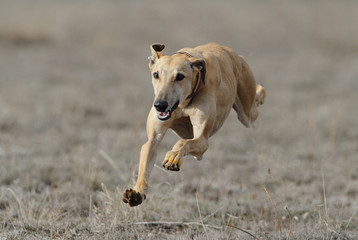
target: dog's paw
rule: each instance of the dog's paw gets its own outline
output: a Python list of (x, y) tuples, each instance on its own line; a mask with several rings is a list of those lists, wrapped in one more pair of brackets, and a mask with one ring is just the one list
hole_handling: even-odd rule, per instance
[(173, 171), (179, 171), (182, 164), (182, 155), (181, 151), (173, 152), (174, 151), (169, 151), (166, 155), (164, 161), (162, 162), (162, 166), (168, 170)]
[(128, 188), (124, 190), (123, 195), (123, 199), (122, 197), (123, 202), (127, 203), (132, 207), (136, 206), (140, 204), (146, 199), (146, 195), (136, 191), (132, 189), (128, 189)]
[(257, 85), (256, 88), (256, 96), (255, 98), (256, 106), (263, 105), (265, 100), (266, 95), (266, 91), (265, 90), (261, 85)]

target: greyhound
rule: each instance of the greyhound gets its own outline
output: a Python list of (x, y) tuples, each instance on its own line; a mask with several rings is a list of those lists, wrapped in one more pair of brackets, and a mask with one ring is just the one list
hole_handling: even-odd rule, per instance
[(251, 69), (242, 57), (229, 47), (222, 46), (216, 43), (210, 43), (194, 48), (184, 48), (169, 56), (163, 54), (164, 44), (152, 44), (149, 60), (149, 67), (152, 74), (152, 82), (154, 89), (155, 98), (147, 119), (146, 125), (148, 140), (141, 148), (137, 182), (133, 189), (125, 189), (123, 195), (123, 201), (133, 207), (142, 203), (146, 198), (146, 192), (148, 188), (147, 180), (154, 165), (156, 154), (156, 149), (169, 128), (171, 129), (181, 138), (166, 155), (162, 164), (165, 169), (172, 171), (179, 171), (182, 164), (184, 156), (191, 155), (198, 160), (202, 159), (203, 155), (208, 148), (208, 138), (215, 134), (221, 127), (228, 116), (232, 107), (236, 111), (238, 119), (245, 127), (251, 127), (258, 116), (257, 106), (263, 105), (266, 93), (262, 85), (257, 85)]

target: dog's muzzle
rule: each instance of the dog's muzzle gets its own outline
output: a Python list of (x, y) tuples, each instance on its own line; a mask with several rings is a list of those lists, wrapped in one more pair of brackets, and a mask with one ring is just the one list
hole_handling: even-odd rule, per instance
[(179, 104), (179, 100), (169, 109), (167, 111), (168, 106), (168, 102), (163, 100), (157, 100), (154, 102), (154, 106), (158, 113), (158, 119), (163, 121), (168, 120), (171, 116), (172, 112), (177, 108)]

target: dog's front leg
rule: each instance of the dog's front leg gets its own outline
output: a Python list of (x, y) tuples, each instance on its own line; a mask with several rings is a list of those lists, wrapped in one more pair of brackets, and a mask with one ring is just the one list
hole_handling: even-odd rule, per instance
[(156, 152), (157, 147), (163, 138), (167, 129), (166, 125), (158, 124), (158, 120), (154, 119), (152, 112), (148, 115), (147, 126), (147, 130), (148, 140), (141, 148), (139, 165), (138, 176), (136, 184), (132, 189), (125, 189), (123, 193), (123, 201), (128, 204), (132, 207), (141, 204), (146, 198), (146, 191), (148, 187), (147, 180), (150, 174), (155, 162)]
[(199, 118), (190, 118), (193, 124), (193, 128), (194, 138), (192, 139), (182, 139), (177, 142), (173, 147), (171, 151), (167, 152), (164, 160), (162, 163), (163, 167), (169, 170), (174, 171), (179, 171), (182, 164), (182, 158), (185, 156), (190, 154), (200, 160), (205, 151), (208, 149), (208, 139), (212, 128), (212, 124), (203, 116)]

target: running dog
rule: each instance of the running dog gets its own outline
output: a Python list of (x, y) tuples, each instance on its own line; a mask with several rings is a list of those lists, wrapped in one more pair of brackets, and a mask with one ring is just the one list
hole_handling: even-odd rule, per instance
[(228, 116), (232, 107), (236, 111), (238, 119), (245, 127), (250, 127), (258, 116), (257, 106), (263, 104), (266, 94), (264, 89), (261, 85), (257, 85), (253, 74), (245, 60), (232, 49), (215, 43), (211, 43), (193, 48), (184, 48), (170, 56), (165, 55), (161, 52), (166, 47), (162, 44), (151, 44), (151, 55), (149, 59), (149, 67), (151, 71), (155, 97), (152, 107), (148, 116), (146, 125), (148, 140), (141, 148), (137, 182), (133, 189), (125, 189), (123, 196), (123, 201), (132, 207), (141, 204), (146, 198), (146, 192), (148, 187), (147, 180), (154, 165), (156, 157), (156, 150), (169, 127), (181, 138), (166, 155), (162, 164), (165, 169), (172, 171), (179, 171), (185, 156), (191, 155), (198, 160), (202, 159), (203, 155), (208, 148), (208, 139), (218, 131)]

